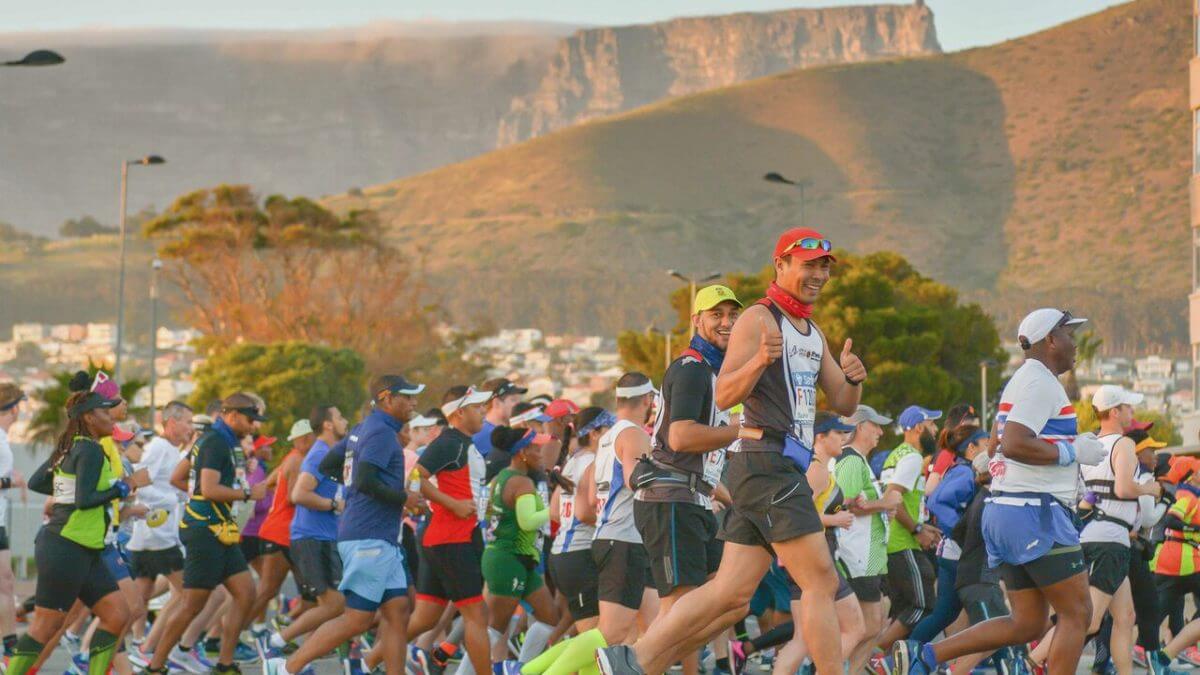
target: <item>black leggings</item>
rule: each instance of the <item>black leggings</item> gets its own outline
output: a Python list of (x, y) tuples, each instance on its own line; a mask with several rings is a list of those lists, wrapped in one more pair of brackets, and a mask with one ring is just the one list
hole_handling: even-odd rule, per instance
[(1175, 576), (1159, 574), (1155, 575), (1161, 611), (1167, 616), (1170, 630), (1173, 635), (1177, 635), (1186, 623), (1184, 619), (1184, 604), (1185, 596), (1189, 593), (1200, 593), (1200, 572), (1186, 576)]
[(755, 638), (749, 641), (751, 649), (746, 651), (747, 655), (785, 644), (791, 640), (795, 632), (794, 621), (787, 621), (769, 630)]

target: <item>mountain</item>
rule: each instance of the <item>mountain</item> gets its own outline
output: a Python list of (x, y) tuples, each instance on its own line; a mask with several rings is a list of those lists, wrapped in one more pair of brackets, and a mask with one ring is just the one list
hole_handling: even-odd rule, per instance
[(940, 52), (931, 11), (921, 3), (906, 5), (880, 5), (682, 18), (660, 23), (581, 30), (561, 42), (536, 92), (516, 98), (500, 125), (499, 143), (504, 146), (581, 122), (622, 112), (667, 98), (699, 92), (797, 68)]
[[(664, 294), (677, 284), (663, 272), (670, 267), (692, 274), (760, 270), (779, 231), (805, 219), (854, 252), (897, 249), (926, 273), (952, 284), (995, 314), (1006, 337), (1031, 306), (1060, 305), (1091, 318), (1108, 349), (1178, 348), (1186, 342), (1185, 302), (1190, 276), (1187, 187), (1191, 166), (1186, 70), (1191, 48), (1191, 9), (1187, 0), (1139, 0), (1001, 45), (946, 55), (804, 69), (669, 101), (563, 130), (447, 167), (327, 200), (334, 208), (377, 208), (402, 244), (422, 253), (430, 276), (458, 316), (486, 315), (501, 325), (537, 325), (548, 330), (613, 330), (671, 320)], [(810, 181), (802, 217), (799, 191), (764, 182), (768, 170)]]
[[(576, 31), (577, 26), (537, 23), (380, 22), (359, 27), (300, 31), (137, 29), (0, 35), (6, 55), (44, 46), (59, 50), (68, 62), (55, 68), (5, 69), (0, 107), (0, 149), (17, 170), (0, 175), (0, 220), (47, 235), (66, 219), (90, 214), (106, 222), (115, 222), (117, 169), (122, 160), (154, 153), (166, 157), (169, 164), (149, 170), (134, 168), (130, 191), (130, 207), (163, 206), (181, 193), (220, 183), (250, 183), (263, 192), (321, 196), (421, 172), (491, 151), (498, 143), (669, 97), (806, 65), (926, 52), (937, 47), (930, 13), (925, 8), (886, 6), (729, 15), (675, 20), (663, 24)], [(582, 90), (550, 119), (542, 99), (565, 96), (563, 86)], [(518, 122), (522, 109), (537, 117), (536, 124)]]

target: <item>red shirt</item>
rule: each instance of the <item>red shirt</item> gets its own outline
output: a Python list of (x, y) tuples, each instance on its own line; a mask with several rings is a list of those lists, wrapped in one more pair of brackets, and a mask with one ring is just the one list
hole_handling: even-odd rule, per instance
[(478, 512), (461, 519), (448, 509), (435, 502), (430, 502), (431, 516), (422, 541), (423, 546), (471, 542), (479, 518), (483, 517), (481, 502), (486, 466), (482, 456), (472, 443), (472, 439), (453, 427), (448, 427), (422, 453), (419, 462), (437, 482), (437, 489), (453, 499), (474, 501)]
[(944, 449), (939, 451), (930, 469), (931, 474), (935, 473), (943, 476), (950, 466), (953, 465), (955, 458), (955, 453)]
[[(290, 546), (290, 529), (295, 511), (295, 505), (288, 500), (290, 494), (286, 477), (280, 472), (269, 512), (259, 530), (258, 537), (282, 546)], [(299, 453), (294, 449), (285, 456), (284, 462), (293, 457), (299, 458)]]

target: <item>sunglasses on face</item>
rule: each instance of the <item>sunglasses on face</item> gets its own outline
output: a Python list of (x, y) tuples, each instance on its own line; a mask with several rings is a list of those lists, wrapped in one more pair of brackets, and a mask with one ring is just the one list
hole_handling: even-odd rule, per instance
[(794, 242), (785, 249), (784, 254), (794, 249), (809, 250), (822, 250), (826, 252), (831, 251), (832, 247), (830, 240), (821, 238), (803, 238)]

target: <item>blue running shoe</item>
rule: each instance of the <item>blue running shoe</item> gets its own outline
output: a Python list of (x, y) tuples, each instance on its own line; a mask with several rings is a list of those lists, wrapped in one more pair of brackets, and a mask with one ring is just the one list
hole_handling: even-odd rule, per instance
[(915, 640), (902, 640), (896, 642), (891, 652), (890, 659), (893, 671), (897, 675), (929, 675), (931, 670), (920, 656), (924, 644)]
[(1161, 650), (1147, 654), (1148, 670), (1151, 675), (1185, 675), (1185, 671), (1175, 670), (1171, 668), (1171, 659), (1162, 651)]
[(521, 668), (523, 664), (519, 661), (514, 659), (504, 660), (502, 664), (502, 675), (520, 675)]
[(88, 664), (88, 658), (86, 654), (78, 653), (71, 657), (71, 663), (64, 672), (64, 675), (87, 675), (89, 667)]
[(260, 656), (258, 650), (244, 643), (239, 641), (234, 650), (234, 659), (235, 663), (250, 663), (259, 660)]

